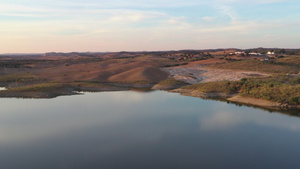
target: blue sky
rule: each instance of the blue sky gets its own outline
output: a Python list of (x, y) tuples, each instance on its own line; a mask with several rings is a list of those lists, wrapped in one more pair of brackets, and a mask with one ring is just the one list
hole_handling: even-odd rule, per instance
[(106, 0), (0, 0), (0, 53), (37, 53), (54, 51), (59, 52), (70, 52), (75, 51), (79, 52), (130, 51), (174, 50), (187, 49), (230, 48), (276, 47), (285, 48), (300, 48), (300, 0), (188, 0)]

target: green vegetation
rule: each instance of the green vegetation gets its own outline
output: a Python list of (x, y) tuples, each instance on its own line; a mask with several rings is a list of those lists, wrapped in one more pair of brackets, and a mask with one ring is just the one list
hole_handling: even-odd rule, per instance
[(282, 103), (286, 103), (294, 105), (300, 104), (300, 77), (284, 76), (280, 75), (280, 76), (269, 77), (265, 78), (250, 78), (248, 79), (244, 78), (239, 81), (232, 81), (234, 82), (227, 81), (211, 82), (205, 83), (201, 83), (184, 87), (182, 89), (191, 89), (200, 91), (206, 93), (211, 93), (215, 92), (224, 93), (238, 93), (243, 96), (256, 98), (259, 99), (263, 99), (276, 102)]
[(29, 82), (36, 81), (40, 80), (40, 79), (32, 74), (28, 73), (19, 73), (17, 74), (10, 74), (2, 76), (0, 76), (0, 82)]
[(154, 84), (157, 82), (153, 82), (146, 80), (136, 80), (134, 81), (123, 81), (117, 82), (115, 83), (122, 84), (127, 84), (142, 85)]
[(173, 78), (169, 78), (167, 79), (162, 81), (158, 83), (159, 85), (170, 86), (181, 86), (189, 84), (185, 82), (180, 80), (177, 80)]
[(300, 70), (300, 57), (298, 56), (289, 56), (287, 57), (274, 59), (270, 59), (270, 61), (268, 62), (263, 62), (257, 59), (240, 60), (223, 63), (210, 66), (215, 67), (221, 69), (229, 69), (240, 70), (255, 71), (271, 73), (284, 73), (284, 74), (288, 73), (293, 74), (297, 74)]
[[(72, 82), (68, 84), (69, 86), (74, 88), (76, 90), (82, 90), (82, 88), (92, 88), (104, 89), (113, 87), (117, 86), (115, 84), (103, 82), (95, 81), (82, 81), (80, 80), (78, 81), (79, 80)], [(87, 89), (83, 89), (85, 90)]]
[(82, 87), (97, 87), (102, 86), (105, 84), (98, 82), (100, 81), (87, 81), (77, 80), (72, 83), (73, 86)]
[(189, 63), (185, 62), (183, 63), (172, 64), (161, 66), (164, 67), (174, 67), (183, 65), (187, 65)]
[(275, 64), (287, 66), (294, 66), (299, 68), (300, 66), (300, 56), (290, 56), (286, 57), (279, 58), (274, 62), (271, 63), (274, 64)]
[(67, 83), (62, 83), (54, 82), (46, 83), (42, 83), (31, 85), (24, 86), (12, 88), (9, 89), (9, 91), (28, 92), (35, 92), (52, 91), (64, 89), (69, 88), (72, 90), (76, 90), (81, 88), (82, 87), (89, 87), (93, 88), (93, 87), (97, 88), (101, 88), (110, 86), (109, 84), (103, 83), (96, 81), (73, 81), (75, 82)]
[(23, 92), (32, 91), (51, 91), (59, 89), (66, 87), (67, 87), (67, 85), (60, 83), (40, 83), (42, 84), (38, 84), (26, 86), (18, 87), (9, 89), (9, 91), (18, 91), (22, 92), (25, 91)]
[(200, 83), (183, 87), (183, 89), (191, 89), (200, 91), (206, 93), (215, 93), (213, 92), (225, 93), (229, 94), (230, 93), (235, 93), (237, 92), (240, 87), (241, 89), (242, 84), (241, 82), (237, 82), (223, 81), (216, 81), (218, 82), (214, 82)]
[(255, 98), (268, 100), (283, 103), (295, 104), (294, 105), (300, 104), (300, 77), (280, 76), (276, 76), (274, 77), (265, 78), (253, 79), (248, 79), (250, 80), (245, 82), (245, 83), (239, 91), (242, 96), (253, 97)]
[(246, 87), (249, 89), (245, 92), (242, 92), (241, 95), (244, 96), (253, 97), (255, 98), (268, 100), (277, 102), (282, 103), (286, 103), (293, 104), (295, 105), (300, 104), (300, 85), (296, 86), (282, 85), (280, 86), (273, 86), (275, 87), (269, 86), (264, 86), (252, 88)]

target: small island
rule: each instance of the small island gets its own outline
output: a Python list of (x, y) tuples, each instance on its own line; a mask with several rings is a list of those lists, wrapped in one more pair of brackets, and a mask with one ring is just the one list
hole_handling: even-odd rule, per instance
[(93, 92), (110, 91), (133, 90), (139, 89), (146, 90), (165, 90), (191, 96), (204, 98), (217, 99), (275, 109), (300, 109), (300, 49), (280, 49), (258, 48), (244, 50), (236, 49), (194, 50), (170, 51), (144, 52), (119, 52), (97, 53), (56, 53), (34, 54), (11, 55), (7, 54), (0, 55), (0, 97), (43, 98), (51, 98), (64, 95), (73, 95), (88, 91)]

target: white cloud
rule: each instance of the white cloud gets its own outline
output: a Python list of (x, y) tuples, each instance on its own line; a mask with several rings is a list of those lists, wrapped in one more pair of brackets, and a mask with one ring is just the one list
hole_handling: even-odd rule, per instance
[(165, 19), (167, 20), (162, 20), (163, 24), (161, 25), (165, 25), (162, 27), (169, 29), (169, 30), (172, 29), (191, 29), (193, 28), (193, 24), (188, 22), (187, 22), (185, 17), (175, 17), (169, 16), (169, 17)]
[(242, 0), (244, 1), (238, 0), (215, 0), (216, 3), (229, 4), (268, 4), (282, 2), (286, 2), (291, 1), (293, 0)]
[(219, 113), (215, 113), (212, 117), (206, 118), (204, 118), (200, 120), (200, 129), (205, 130), (215, 130), (226, 129), (231, 128), (240, 124), (244, 122), (244, 120), (242, 114), (240, 115), (234, 113), (224, 112), (217, 112)]
[(298, 119), (293, 118), (279, 114), (261, 114), (261, 112), (252, 112), (247, 114), (240, 112), (223, 112), (217, 111), (219, 112), (213, 113), (210, 117), (202, 118), (200, 120), (200, 129), (203, 130), (225, 130), (233, 128), (241, 124), (252, 123), (257, 124), (262, 126), (266, 126), (275, 128), (279, 128), (292, 131), (300, 131), (300, 126), (298, 122), (297, 124)]
[[(231, 0), (208, 0), (199, 2), (195, 0), (183, 1), (176, 0), (174, 1), (168, 0), (164, 1), (154, 0), (139, 1), (137, 0), (88, 1), (84, 0), (73, 0), (72, 2), (65, 0), (45, 0), (37, 2), (33, 0), (12, 0), (6, 3), (0, 1), (0, 16), (5, 19), (0, 21), (0, 32), (1, 38), (5, 40), (0, 48), (1, 53), (10, 48), (18, 49), (21, 48), (31, 50), (37, 49), (33, 44), (27, 43), (31, 39), (37, 43), (41, 50), (43, 43), (47, 49), (48, 42), (43, 42), (44, 39), (51, 39), (51, 41), (57, 41), (57, 48), (62, 49), (67, 45), (66, 50), (72, 47), (73, 42), (84, 46), (79, 48), (75, 45), (74, 50), (91, 50), (95, 51), (108, 50), (114, 51), (123, 50), (173, 49), (192, 48), (203, 48), (204, 44), (206, 48), (222, 47), (218, 45), (226, 45), (229, 47), (235, 47), (241, 44), (247, 45), (262, 42), (271, 43), (270, 39), (263, 36), (267, 34), (280, 40), (290, 38), (289, 44), (296, 44), (296, 28), (298, 28), (300, 23), (297, 19), (297, 12), (286, 14), (279, 18), (252, 18), (241, 12), (246, 5), (253, 5), (258, 6), (262, 3), (275, 3), (279, 0), (264, 0), (260, 1), (256, 0), (252, 1), (248, 0), (243, 1)], [(86, 45), (79, 41), (85, 42), (94, 44)], [(48, 50), (55, 50), (55, 42), (52, 48)], [(286, 35), (292, 31), (294, 31), (293, 35)], [(206, 7), (211, 10), (206, 11)], [(186, 10), (192, 10), (187, 13)], [(284, 40), (279, 42), (283, 44)]]
[[(42, 6), (47, 7), (52, 6), (52, 7), (68, 9), (73, 8), (81, 9), (85, 8), (96, 9), (114, 9), (119, 8), (117, 9), (132, 8), (153, 8), (180, 7), (185, 7), (198, 5), (206, 3), (206, 1), (188, 0), (190, 1), (172, 0), (142, 0), (144, 1), (138, 0), (100, 0), (96, 1), (92, 0), (75, 0), (71, 1), (61, 0), (45, 0), (41, 1), (31, 0), (9, 0), (9, 4), (15, 4), (29, 6), (35, 5), (36, 6)], [(8, 3), (3, 2), (1, 3), (0, 1), (1, 6), (2, 4), (6, 4)]]
[(25, 5), (11, 4), (4, 4), (0, 3), (0, 11), (3, 12), (31, 12), (29, 13), (36, 12), (44, 12), (45, 10), (45, 9), (34, 7), (30, 7), (29, 5)]
[(216, 18), (217, 17), (212, 17), (206, 16), (201, 18), (204, 20), (210, 22), (214, 21)]
[(238, 21), (239, 17), (238, 13), (235, 11), (233, 7), (226, 5), (217, 5), (215, 6), (221, 15), (222, 16), (224, 16), (230, 18), (231, 22), (233, 23)]
[[(83, 7), (81, 6), (92, 7), (99, 7), (103, 8), (107, 7), (112, 8), (132, 8), (130, 7), (137, 8), (135, 7), (142, 8), (149, 8), (160, 7), (158, 8), (167, 7), (178, 7), (193, 6), (197, 4), (203, 4), (203, 2), (195, 0), (184, 1), (178, 0), (142, 0), (144, 1), (138, 0), (120, 0), (100, 1), (93, 1), (92, 3), (85, 0), (81, 0), (73, 2), (66, 1), (62, 4), (67, 5), (73, 4), (74, 6), (78, 6)], [(56, 3), (61, 3), (61, 1), (55, 0), (59, 2)]]
[(144, 11), (126, 10), (121, 10), (113, 12), (113, 16), (111, 17), (110, 17), (109, 21), (116, 22), (136, 22), (143, 21), (148, 19), (152, 19), (160, 17), (164, 17), (165, 15), (164, 13), (151, 11)]

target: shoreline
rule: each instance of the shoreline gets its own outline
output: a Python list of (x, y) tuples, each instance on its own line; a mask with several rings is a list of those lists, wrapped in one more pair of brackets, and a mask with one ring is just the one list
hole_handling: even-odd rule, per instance
[(94, 92), (117, 91), (124, 91), (133, 90), (144, 91), (145, 89), (150, 90), (162, 90), (174, 93), (178, 93), (182, 95), (187, 96), (196, 97), (206, 99), (216, 99), (229, 102), (248, 105), (266, 108), (274, 110), (285, 109), (289, 110), (290, 109), (300, 109), (300, 105), (291, 105), (253, 98), (240, 96), (236, 93), (234, 94), (220, 93), (216, 92), (212, 93), (204, 93), (197, 90), (189, 89), (185, 89), (177, 88), (181, 86), (160, 86), (156, 84), (155, 85), (143, 84), (125, 84), (115, 83), (117, 84), (112, 84), (104, 86), (97, 86), (89, 87), (85, 86), (75, 87), (63, 87), (59, 89), (52, 90), (38, 91), (22, 91), (4, 90), (0, 91), (0, 98), (25, 98), (42, 99), (40, 98), (48, 99), (55, 98), (61, 96), (65, 96), (78, 95), (83, 94), (79, 92)]
[(175, 93), (180, 93), (180, 94), (185, 96), (189, 96), (207, 99), (224, 99), (224, 101), (228, 101), (230, 102), (242, 104), (255, 106), (267, 108), (276, 110), (281, 109), (300, 109), (300, 105), (292, 105), (281, 103), (269, 101), (266, 100), (253, 98), (240, 96), (237, 94), (217, 93), (218, 92), (212, 93), (204, 93), (196, 90), (186, 89), (175, 89), (169, 91)]
[(113, 91), (117, 91), (138, 90), (143, 90), (150, 89), (154, 85), (144, 84), (132, 84), (122, 83), (124, 84), (118, 83), (102, 83), (96, 84), (100, 86), (89, 86), (87, 83), (86, 87), (84, 84), (79, 85), (65, 84), (62, 83), (62, 87), (51, 89), (52, 88), (40, 90), (9, 90), (11, 89), (4, 90), (0, 90), (0, 98), (29, 98), (38, 99), (43, 98), (48, 99), (55, 98), (61, 96), (67, 96), (78, 95), (83, 94), (80, 92), (98, 92)]

